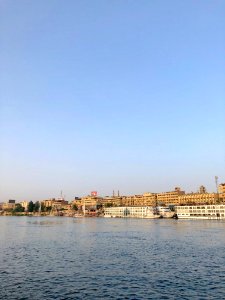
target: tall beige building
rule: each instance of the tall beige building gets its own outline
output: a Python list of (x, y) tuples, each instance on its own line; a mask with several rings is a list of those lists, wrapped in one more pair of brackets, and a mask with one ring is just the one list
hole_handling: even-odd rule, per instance
[(222, 184), (219, 184), (218, 188), (220, 201), (225, 202), (225, 183), (220, 183)]
[(41, 204), (42, 203), (45, 207), (54, 209), (58, 209), (67, 208), (68, 204), (68, 201), (67, 201), (62, 198), (57, 198), (59, 199), (51, 198), (53, 199), (43, 200), (39, 203)]
[(192, 193), (188, 194), (181, 195), (178, 197), (179, 203), (179, 205), (184, 205), (206, 204), (204, 205), (214, 204), (218, 203), (218, 194), (216, 193)]
[(179, 203), (179, 196), (185, 194), (185, 191), (181, 191), (181, 189), (179, 187), (175, 187), (175, 189), (176, 190), (167, 192), (159, 193), (157, 195), (157, 200), (158, 204), (173, 205), (178, 205)]
[(221, 193), (225, 193), (225, 183), (220, 183), (222, 184), (219, 184), (218, 189), (220, 194)]
[(146, 193), (142, 195), (118, 196), (107, 196), (101, 199), (101, 205), (102, 203), (106, 208), (107, 204), (111, 204), (113, 206), (155, 206), (157, 201), (157, 197), (156, 194), (150, 193)]
[(105, 207), (109, 204), (113, 206), (122, 206), (123, 202), (123, 197), (119, 196), (106, 196), (102, 198), (101, 202)]
[(84, 206), (86, 210), (91, 209), (96, 209), (98, 205), (101, 205), (102, 203), (102, 199), (104, 198), (96, 196), (91, 196), (87, 195), (89, 196), (83, 197), (81, 199), (81, 204), (83, 208)]
[(122, 206), (154, 206), (156, 205), (156, 201), (157, 199), (156, 194), (150, 193), (146, 193), (142, 195), (122, 196)]

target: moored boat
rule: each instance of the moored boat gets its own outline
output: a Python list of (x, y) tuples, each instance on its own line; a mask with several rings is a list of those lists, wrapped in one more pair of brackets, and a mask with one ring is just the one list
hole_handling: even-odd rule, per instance
[(168, 207), (164, 206), (157, 206), (156, 208), (160, 216), (164, 218), (173, 218), (175, 216), (175, 212), (173, 211)]
[(199, 219), (216, 220), (225, 219), (225, 204), (221, 205), (203, 205), (183, 206), (176, 206), (175, 209), (177, 216), (178, 219)]
[(115, 207), (105, 208), (104, 215), (104, 217), (111, 217), (130, 218), (141, 218), (152, 219), (156, 219), (161, 217), (158, 213), (153, 207), (143, 206), (132, 206), (128, 207)]

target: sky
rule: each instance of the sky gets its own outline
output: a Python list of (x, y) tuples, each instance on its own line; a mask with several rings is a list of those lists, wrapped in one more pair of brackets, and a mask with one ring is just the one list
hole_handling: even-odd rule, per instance
[(71, 200), (76, 196), (84, 196), (95, 190), (100, 196), (111, 195), (114, 189), (124, 195), (169, 191), (178, 186), (187, 192), (197, 191), (200, 185), (204, 185), (210, 193), (216, 190), (214, 177), (218, 175), (220, 183), (225, 181), (225, 2), (218, 0), (139, 0), (111, 1), (107, 0), (27, 1), (1, 0), (0, 7), (0, 203), (10, 199), (34, 201), (60, 196), (61, 189), (67, 200)]

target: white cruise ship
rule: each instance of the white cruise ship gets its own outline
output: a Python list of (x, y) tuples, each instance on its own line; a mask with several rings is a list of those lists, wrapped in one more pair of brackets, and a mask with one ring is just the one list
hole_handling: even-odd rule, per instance
[(213, 220), (225, 219), (225, 204), (223, 205), (204, 205), (184, 206), (176, 206), (175, 209), (178, 219), (215, 219)]
[(104, 213), (104, 217), (111, 217), (130, 218), (143, 218), (154, 219), (162, 217), (157, 213), (153, 207), (142, 206), (136, 207), (130, 207), (126, 206), (128, 207), (115, 207), (105, 208)]

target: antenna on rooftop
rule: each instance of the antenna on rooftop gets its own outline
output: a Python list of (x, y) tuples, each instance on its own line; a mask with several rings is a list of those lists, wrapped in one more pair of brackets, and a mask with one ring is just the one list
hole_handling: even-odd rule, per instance
[[(217, 194), (217, 201), (219, 201), (219, 197), (218, 186), (218, 176), (215, 176), (216, 192)], [(215, 200), (215, 205), (216, 203), (216, 198)]]
[(215, 180), (217, 195), (218, 193), (218, 176), (215, 176)]

